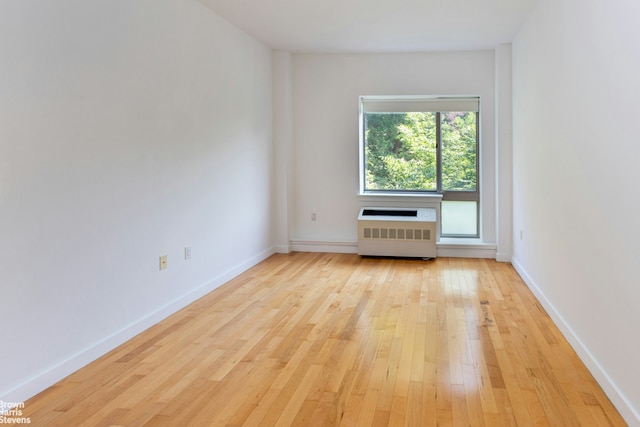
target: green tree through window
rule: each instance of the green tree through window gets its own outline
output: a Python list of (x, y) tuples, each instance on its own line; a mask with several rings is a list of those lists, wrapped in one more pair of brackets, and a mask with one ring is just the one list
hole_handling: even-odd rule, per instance
[(442, 151), (442, 190), (447, 191), (476, 191), (477, 185), (477, 118), (475, 112), (447, 112), (441, 113)]
[[(365, 124), (366, 190), (435, 191), (476, 191), (477, 183), (477, 149), (476, 132), (477, 120), (475, 112), (466, 112), (420, 113), (365, 113)], [(442, 184), (438, 187), (437, 153), (438, 139), (442, 146)], [(441, 137), (437, 136), (438, 129), (437, 122), (439, 118)]]
[(390, 190), (408, 190), (437, 191), (436, 144), (436, 125), (434, 113), (370, 113), (366, 115), (366, 127), (365, 144), (367, 168), (367, 189)]

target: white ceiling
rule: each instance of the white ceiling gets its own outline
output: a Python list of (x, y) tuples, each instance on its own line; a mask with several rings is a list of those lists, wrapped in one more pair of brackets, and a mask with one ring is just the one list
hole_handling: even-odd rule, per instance
[(410, 52), (440, 50), (467, 50), (492, 48), (499, 44), (511, 41), (538, 0), (199, 0), (202, 4), (272, 48), (301, 52)]

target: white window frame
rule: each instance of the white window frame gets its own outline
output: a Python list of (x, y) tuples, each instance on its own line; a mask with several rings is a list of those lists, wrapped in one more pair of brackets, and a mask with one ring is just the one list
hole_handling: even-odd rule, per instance
[[(481, 183), (480, 150), (481, 146), (480, 129), (480, 96), (359, 96), (359, 180), (360, 196), (392, 196), (411, 195), (433, 200), (437, 197), (443, 201), (475, 201), (477, 209), (476, 216), (476, 235), (445, 235), (449, 237), (479, 238), (481, 234), (481, 202), (480, 193)], [(441, 141), (438, 139), (437, 150), (437, 190), (366, 190), (366, 183), (365, 128), (364, 114), (370, 112), (428, 112), (436, 112), (436, 121), (438, 128), (440, 124), (440, 113), (447, 111), (475, 111), (477, 115), (476, 122), (476, 191), (442, 191)], [(438, 138), (440, 138), (440, 134), (438, 130)]]

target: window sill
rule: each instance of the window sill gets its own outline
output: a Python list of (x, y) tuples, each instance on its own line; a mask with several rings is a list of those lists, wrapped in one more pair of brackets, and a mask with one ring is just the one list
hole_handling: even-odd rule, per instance
[(427, 193), (429, 194), (421, 193), (365, 193), (367, 192), (358, 194), (358, 200), (368, 202), (366, 203), (379, 201), (388, 202), (414, 202), (440, 203), (444, 195), (436, 193)]

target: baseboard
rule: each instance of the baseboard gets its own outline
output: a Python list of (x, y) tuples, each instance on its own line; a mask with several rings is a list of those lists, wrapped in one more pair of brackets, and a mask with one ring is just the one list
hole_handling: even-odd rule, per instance
[(542, 291), (528, 274), (516, 258), (512, 257), (511, 263), (520, 276), (543, 306), (561, 332), (576, 352), (582, 361), (593, 376), (627, 423), (631, 426), (640, 427), (640, 415), (598, 362), (561, 314), (553, 305)]
[(338, 253), (357, 253), (357, 242), (345, 241), (313, 241), (291, 240), (291, 250), (297, 252), (315, 252)]
[(479, 258), (496, 259), (496, 246), (491, 244), (448, 244), (437, 243), (437, 257), (444, 257), (469, 258)]
[[(483, 258), (496, 259), (496, 245), (492, 244), (484, 244), (480, 243), (468, 244), (442, 243), (437, 243), (437, 257)], [(358, 253), (358, 245), (356, 241), (311, 241), (293, 240), (291, 243), (291, 250), (298, 252), (315, 252), (338, 253)]]
[(291, 245), (277, 245), (275, 246), (274, 247), (274, 253), (287, 254), (293, 251)]
[(46, 389), (81, 368), (122, 344), (130, 339), (222, 285), (275, 253), (275, 248), (270, 248), (248, 259), (150, 313), (127, 326), (102, 339), (96, 343), (61, 362), (49, 368), (34, 375), (25, 381), (0, 395), (0, 402), (10, 402), (21, 403)]
[(501, 262), (505, 262), (509, 263), (512, 261), (512, 257), (511, 254), (505, 254), (497, 252), (495, 257), (496, 261)]

